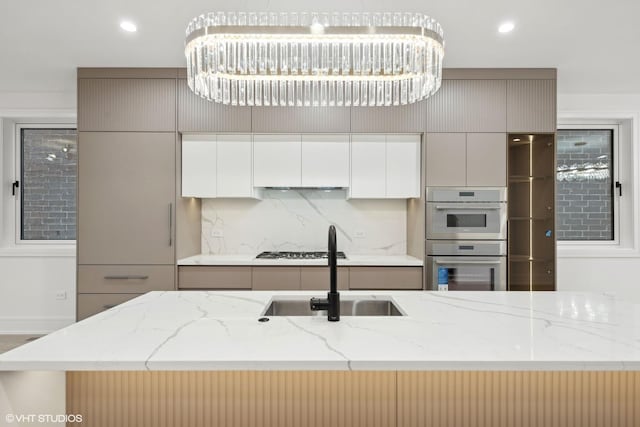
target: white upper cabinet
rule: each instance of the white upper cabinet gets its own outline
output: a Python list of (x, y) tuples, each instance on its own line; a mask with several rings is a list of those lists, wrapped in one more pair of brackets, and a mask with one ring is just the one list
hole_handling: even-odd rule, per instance
[(197, 135), (199, 136), (184, 135), (182, 142), (182, 197), (191, 197), (208, 198), (217, 196), (216, 158), (217, 156), (216, 135)]
[(332, 187), (349, 188), (349, 198), (411, 198), (420, 196), (420, 161), (421, 155), (420, 134), (359, 134), (355, 135), (343, 134), (218, 134), (214, 135), (184, 135), (182, 143), (182, 196), (206, 198), (259, 198), (259, 189), (266, 187), (294, 187), (311, 188)]
[(351, 152), (351, 183), (349, 191), (349, 196), (353, 198), (382, 198), (386, 197), (386, 139), (385, 135), (375, 135), (352, 135)]
[(420, 197), (420, 135), (387, 135), (386, 148), (386, 198), (409, 198)]
[(350, 198), (411, 198), (420, 196), (420, 135), (380, 135), (372, 134), (370, 135), (353, 135), (351, 149), (351, 182), (349, 194)]
[(349, 187), (349, 135), (343, 134), (312, 134), (310, 135), (302, 135), (302, 148), (301, 187)]
[(217, 135), (217, 197), (254, 197), (252, 177), (252, 139), (250, 134), (228, 134), (228, 135)]
[(182, 141), (182, 197), (217, 198), (255, 197), (252, 181), (252, 142), (250, 134), (222, 134), (218, 135), (184, 135)]
[(253, 170), (254, 173), (253, 182), (254, 187), (301, 187), (301, 135), (279, 134), (275, 135), (254, 135), (253, 151), (254, 149)]

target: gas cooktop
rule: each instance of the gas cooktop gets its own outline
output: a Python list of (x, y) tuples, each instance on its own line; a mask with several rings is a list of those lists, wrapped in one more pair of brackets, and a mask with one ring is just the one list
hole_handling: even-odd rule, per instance
[[(328, 253), (319, 251), (320, 252), (302, 252), (292, 251), (274, 252), (270, 252), (266, 251), (259, 254), (256, 258), (261, 259), (328, 259)], [(342, 252), (337, 252), (337, 259), (346, 259), (346, 255)]]

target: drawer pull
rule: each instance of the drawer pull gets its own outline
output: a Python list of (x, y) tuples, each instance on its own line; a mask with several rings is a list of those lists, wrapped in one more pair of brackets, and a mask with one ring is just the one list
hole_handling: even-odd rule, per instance
[(109, 280), (145, 280), (149, 278), (149, 276), (147, 275), (111, 275), (107, 276), (104, 276), (104, 279)]
[(115, 307), (118, 304), (106, 304), (108, 305), (103, 305), (103, 308), (107, 310)]

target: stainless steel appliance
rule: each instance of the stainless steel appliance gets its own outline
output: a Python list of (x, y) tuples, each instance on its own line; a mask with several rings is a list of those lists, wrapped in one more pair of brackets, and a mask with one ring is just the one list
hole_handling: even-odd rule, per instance
[[(293, 251), (270, 252), (266, 251), (259, 254), (256, 258), (261, 259), (328, 259), (328, 252), (317, 251), (315, 252)], [(337, 252), (335, 256), (339, 259), (346, 259), (344, 252)]]
[(492, 241), (438, 240), (427, 241), (427, 289), (437, 290), (438, 268), (446, 268), (448, 275), (448, 291), (503, 291), (507, 289), (506, 263), (506, 241)]
[(463, 239), (486, 240), (506, 240), (507, 217), (506, 212), (506, 188), (478, 188), (432, 187), (427, 189), (426, 239)]

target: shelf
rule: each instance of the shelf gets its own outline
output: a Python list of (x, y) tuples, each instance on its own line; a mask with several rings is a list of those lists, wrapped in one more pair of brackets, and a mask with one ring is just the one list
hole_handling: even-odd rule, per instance
[(510, 176), (507, 181), (510, 183), (528, 183), (533, 180), (533, 181), (540, 180), (555, 180), (555, 176), (544, 175), (542, 176), (527, 176), (518, 175), (514, 176)]
[(543, 221), (552, 220), (554, 216), (545, 216), (541, 217), (511, 217), (507, 220), (509, 221)]
[(518, 263), (533, 262), (552, 262), (554, 258), (548, 257), (544, 257), (530, 258), (529, 256), (525, 255), (509, 255), (508, 258), (508, 262)]

